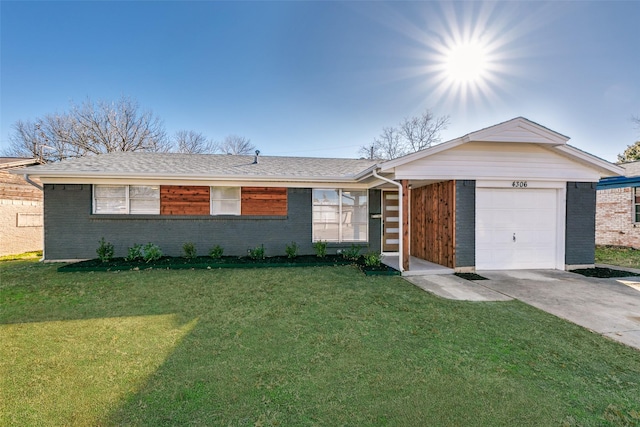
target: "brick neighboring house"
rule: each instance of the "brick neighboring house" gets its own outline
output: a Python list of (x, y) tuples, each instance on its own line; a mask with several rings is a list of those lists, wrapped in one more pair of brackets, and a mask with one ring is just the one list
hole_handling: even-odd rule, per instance
[(625, 176), (620, 177), (606, 178), (600, 181), (597, 188), (596, 229), (596, 244), (626, 247), (640, 249), (640, 161), (620, 164), (625, 170)]
[[(0, 157), (0, 256), (16, 254), (43, 249), (43, 191), (28, 183), (21, 175), (15, 173), (16, 170), (39, 163), (34, 159), (7, 157)], [(15, 172), (9, 174), (9, 169)]]

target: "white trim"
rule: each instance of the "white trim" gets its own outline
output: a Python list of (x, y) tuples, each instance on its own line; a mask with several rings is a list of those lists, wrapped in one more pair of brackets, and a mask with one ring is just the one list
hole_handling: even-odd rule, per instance
[[(211, 216), (230, 215), (240, 216), (242, 211), (242, 191), (241, 187), (231, 186), (210, 186), (209, 189), (210, 199), (209, 197), (210, 208), (209, 213)], [(214, 201), (232, 201), (237, 202), (237, 209), (233, 212), (214, 212)], [(237, 198), (231, 199), (214, 199), (214, 188), (225, 189), (233, 189), (237, 190)]]
[(196, 180), (166, 179), (143, 179), (113, 178), (88, 178), (84, 181), (77, 178), (52, 178), (46, 177), (41, 181), (45, 184), (90, 184), (113, 185), (188, 185), (201, 186), (256, 187), (299, 188), (345, 188), (361, 190), (366, 190), (372, 187), (370, 184), (351, 182), (339, 182), (335, 181), (325, 182), (312, 182), (306, 181), (292, 182), (270, 181), (254, 181), (246, 179), (242, 180), (214, 180), (210, 179)]
[(566, 243), (565, 239), (566, 229), (566, 185), (556, 190), (556, 201), (557, 211), (556, 222), (557, 220), (556, 229), (556, 269), (563, 270), (565, 266)]
[(404, 272), (403, 263), (403, 245), (402, 241), (404, 237), (403, 231), (403, 211), (402, 207), (403, 199), (403, 189), (402, 184), (384, 177), (380, 176), (375, 169), (372, 171), (372, 175), (378, 179), (389, 183), (397, 187), (399, 204), (400, 209), (399, 210), (399, 237), (401, 242), (398, 249), (399, 265), (399, 270), (401, 273)]
[(559, 189), (566, 188), (566, 182), (562, 181), (543, 181), (538, 179), (534, 180), (529, 180), (525, 178), (516, 177), (512, 180), (476, 180), (476, 188), (514, 188), (513, 182), (517, 181), (521, 182), (524, 181), (527, 183), (527, 187), (521, 189), (525, 190), (528, 188), (552, 188)]
[(599, 158), (569, 145), (562, 146), (554, 147), (554, 150), (561, 152), (576, 158), (583, 162), (601, 169), (611, 174), (610, 176), (625, 176), (625, 169), (621, 167)]
[[(311, 220), (312, 234), (312, 243), (323, 241), (333, 243), (351, 243), (355, 244), (362, 243), (369, 243), (369, 234), (370, 228), (369, 221), (370, 195), (368, 189), (360, 189), (348, 187), (330, 188), (323, 187), (312, 189), (312, 216)], [(317, 190), (338, 191), (338, 214), (337, 216), (338, 240), (316, 239), (315, 230), (316, 223), (314, 219), (314, 206), (324, 206), (322, 205), (315, 205), (313, 198), (313, 190)], [(351, 224), (362, 224), (366, 227), (365, 240), (345, 240), (343, 234), (343, 192), (353, 192), (351, 191), (364, 192), (366, 196), (366, 205), (367, 213), (365, 222), (355, 222), (352, 214), (351, 218)], [(318, 224), (322, 224), (322, 222), (318, 222)]]

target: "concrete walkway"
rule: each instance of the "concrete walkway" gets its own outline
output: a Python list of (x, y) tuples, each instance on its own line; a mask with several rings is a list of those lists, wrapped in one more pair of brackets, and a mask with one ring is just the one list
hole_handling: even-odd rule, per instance
[(573, 273), (555, 270), (519, 270), (517, 271), (479, 271), (478, 274), (489, 279), (480, 281), (467, 281), (456, 276), (439, 276), (405, 277), (406, 279), (423, 289), (445, 298), (474, 301), (502, 301), (510, 299), (516, 299), (630, 346), (640, 349), (640, 277), (607, 279), (589, 278)]

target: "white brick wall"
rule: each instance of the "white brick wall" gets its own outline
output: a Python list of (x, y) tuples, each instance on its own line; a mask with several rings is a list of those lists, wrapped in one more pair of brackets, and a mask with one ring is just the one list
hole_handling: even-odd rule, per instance
[(640, 223), (633, 223), (633, 205), (632, 201), (633, 189), (629, 187), (625, 188), (598, 190), (596, 198), (597, 202), (596, 217), (596, 245), (607, 245), (632, 247), (640, 250)]
[(42, 250), (43, 246), (43, 229), (42, 225), (36, 226), (22, 226), (18, 227), (18, 216), (27, 214), (31, 217), (29, 223), (20, 220), (21, 225), (32, 223), (37, 223), (42, 224), (42, 221), (34, 221), (34, 215), (43, 215), (43, 203), (40, 201), (18, 200), (10, 200), (0, 199), (0, 256), (16, 254), (22, 253), (30, 251)]

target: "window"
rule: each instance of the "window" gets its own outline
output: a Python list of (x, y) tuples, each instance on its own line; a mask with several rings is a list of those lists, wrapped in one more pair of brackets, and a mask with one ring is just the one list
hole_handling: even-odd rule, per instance
[(93, 185), (93, 191), (94, 200), (93, 207), (93, 214), (160, 214), (160, 199), (158, 186), (138, 186), (116, 185)]
[(368, 199), (366, 190), (320, 189), (313, 189), (313, 241), (346, 242), (368, 242)]
[(633, 198), (634, 218), (634, 222), (639, 223), (640, 223), (640, 187), (635, 187), (633, 193), (634, 197)]
[(240, 187), (211, 187), (211, 215), (240, 215), (241, 211), (241, 194)]

